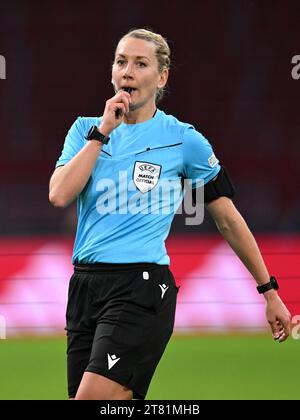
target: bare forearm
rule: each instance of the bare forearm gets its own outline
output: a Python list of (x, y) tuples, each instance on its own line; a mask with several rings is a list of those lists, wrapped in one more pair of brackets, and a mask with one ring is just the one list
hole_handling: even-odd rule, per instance
[(52, 204), (58, 207), (65, 207), (71, 203), (80, 193), (83, 189), (88, 181), (102, 147), (100, 142), (92, 140), (88, 142), (73, 159), (52, 175), (49, 188), (49, 199)]
[[(207, 208), (214, 220), (219, 230), (235, 252), (256, 280), (259, 285), (269, 282), (269, 275), (266, 267), (256, 242), (246, 223), (243, 218), (235, 207), (232, 201), (226, 197), (221, 197), (207, 204)], [(289, 336), (290, 330), (290, 314), (275, 290), (272, 289), (265, 292), (264, 296), (266, 300), (266, 313), (267, 319), (271, 327), (273, 333), (273, 337), (280, 342), (284, 341)]]
[(219, 226), (218, 227), (223, 236), (256, 280), (259, 285), (269, 281), (269, 274), (266, 267), (259, 249), (254, 237), (248, 227), (242, 216), (237, 212), (234, 219), (228, 223), (225, 227)]
[[(221, 230), (224, 237), (254, 277), (259, 285), (269, 282), (269, 275), (258, 247), (256, 242), (253, 236), (243, 218), (240, 215), (233, 223), (229, 224), (230, 228)], [(266, 300), (266, 316), (272, 330), (274, 339), (280, 342), (285, 341), (290, 333), (290, 321), (291, 315), (273, 288), (264, 293), (264, 297)]]
[(245, 221), (234, 205), (232, 201), (226, 197), (221, 197), (207, 204), (207, 208), (214, 220), (220, 232), (256, 280), (259, 285), (269, 282), (269, 275), (266, 267), (256, 242)]

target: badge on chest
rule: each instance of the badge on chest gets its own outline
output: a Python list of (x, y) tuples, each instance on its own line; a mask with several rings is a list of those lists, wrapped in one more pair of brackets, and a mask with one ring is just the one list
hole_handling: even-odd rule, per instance
[(161, 172), (161, 166), (153, 163), (140, 161), (136, 161), (134, 167), (133, 179), (135, 185), (142, 193), (146, 193), (152, 189), (157, 185)]

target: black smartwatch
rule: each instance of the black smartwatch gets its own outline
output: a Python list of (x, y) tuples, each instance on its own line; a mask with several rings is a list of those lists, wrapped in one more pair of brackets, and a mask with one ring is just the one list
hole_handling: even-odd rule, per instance
[(257, 286), (257, 290), (260, 294), (264, 293), (269, 290), (273, 289), (278, 290), (279, 288), (279, 286), (275, 277), (271, 275), (269, 283), (264, 284), (259, 286)]
[(90, 128), (86, 137), (84, 138), (87, 140), (96, 140), (102, 143), (102, 144), (106, 144), (109, 142), (110, 138), (111, 137), (107, 137), (101, 133), (98, 129), (99, 128), (95, 125)]

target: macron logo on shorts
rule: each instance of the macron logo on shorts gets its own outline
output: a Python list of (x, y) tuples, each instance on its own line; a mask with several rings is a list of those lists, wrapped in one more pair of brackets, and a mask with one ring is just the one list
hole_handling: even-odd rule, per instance
[(120, 359), (121, 358), (117, 358), (116, 355), (109, 356), (111, 355), (107, 354), (108, 358), (108, 369), (110, 370)]
[(162, 296), (161, 294), (161, 299), (163, 299), (165, 292), (168, 290), (169, 286), (164, 285), (166, 284), (160, 285), (159, 283), (159, 287), (161, 288)]

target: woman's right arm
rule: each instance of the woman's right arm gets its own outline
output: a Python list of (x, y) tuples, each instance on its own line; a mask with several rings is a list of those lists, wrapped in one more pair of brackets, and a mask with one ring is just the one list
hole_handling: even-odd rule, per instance
[[(92, 140), (87, 142), (83, 148), (66, 164), (57, 168), (54, 172), (50, 180), (49, 191), (49, 201), (56, 207), (65, 208), (74, 201), (84, 188), (89, 179), (102, 147), (102, 143), (96, 140)], [(101, 133), (107, 136), (122, 122), (125, 112), (129, 112), (130, 94), (124, 91), (119, 91), (115, 96), (106, 102), (103, 118), (99, 129)], [(117, 118), (116, 113), (117, 108), (122, 111), (121, 115)]]
[(91, 140), (85, 144), (85, 145), (68, 163), (63, 166), (56, 168), (50, 180), (49, 191), (49, 201), (56, 207), (64, 208), (71, 204), (81, 192), (83, 190), (89, 179), (94, 166), (97, 160), (103, 144), (96, 140)]

